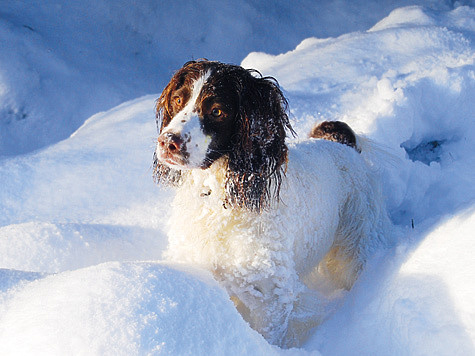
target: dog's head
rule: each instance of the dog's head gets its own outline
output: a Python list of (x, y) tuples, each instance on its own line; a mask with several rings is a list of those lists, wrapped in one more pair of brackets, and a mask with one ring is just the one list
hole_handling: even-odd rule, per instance
[(207, 61), (193, 61), (185, 64), (172, 78), (157, 101), (157, 124), (160, 131), (154, 156), (154, 170), (157, 181), (162, 182), (175, 183), (179, 181), (182, 171), (192, 169), (207, 169), (219, 158), (226, 157), (227, 167), (225, 190), (227, 204), (259, 211), (267, 206), (273, 198), (278, 198), (281, 179), (287, 157), (287, 148), (285, 144), (286, 130), (293, 132), (287, 116), (287, 103), (277, 83), (273, 78), (263, 77), (256, 71), (246, 70), (239, 66)]

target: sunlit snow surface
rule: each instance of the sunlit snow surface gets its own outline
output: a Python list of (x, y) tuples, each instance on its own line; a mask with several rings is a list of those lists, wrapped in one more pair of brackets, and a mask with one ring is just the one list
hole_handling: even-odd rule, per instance
[[(0, 158), (0, 355), (144, 355), (148, 354), (241, 355), (303, 354), (344, 355), (474, 355), (475, 329), (475, 239), (475, 154), (473, 148), (475, 132), (475, 8), (466, 5), (449, 9), (442, 6), (438, 10), (416, 7), (398, 8), (367, 31), (353, 32), (334, 38), (308, 38), (290, 52), (277, 55), (250, 53), (241, 64), (277, 78), (289, 99), (293, 124), (301, 139), (316, 121), (337, 119), (347, 121), (357, 132), (376, 142), (379, 148), (371, 152), (382, 173), (388, 208), (399, 238), (391, 249), (378, 252), (338, 310), (316, 330), (302, 349), (281, 350), (271, 346), (242, 320), (224, 291), (204, 270), (160, 263), (166, 243), (168, 208), (173, 192), (154, 186), (151, 167), (156, 132), (153, 108), (158, 94), (142, 97), (90, 118), (71, 137), (33, 153)], [(73, 62), (41, 59), (46, 72), (77, 71)], [(62, 106), (68, 104), (47, 92), (40, 100)], [(12, 41), (12, 57), (24, 54), (23, 43)], [(48, 135), (26, 125), (19, 127), (27, 136)], [(5, 21), (0, 23), (0, 38), (11, 38)], [(1, 80), (5, 76), (0, 66), (0, 98), (8, 97)], [(25, 27), (25, 34), (13, 33), (21, 39), (31, 31)]]

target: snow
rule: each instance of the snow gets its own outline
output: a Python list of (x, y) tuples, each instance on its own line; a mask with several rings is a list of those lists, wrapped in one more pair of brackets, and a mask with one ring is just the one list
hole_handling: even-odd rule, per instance
[[(85, 1), (79, 5), (54, 1), (6, 2), (0, 10), (0, 255), (0, 355), (44, 354), (53, 355), (239, 354), (392, 355), (475, 355), (475, 294), (474, 275), (475, 187), (474, 121), (475, 111), (475, 9), (472, 1), (304, 1), (298, 7), (279, 0), (272, 8), (256, 1), (217, 4), (211, 0), (205, 3), (185, 2), (186, 16), (178, 5), (144, 2), (133, 7), (126, 1)], [(398, 236), (393, 248), (378, 253), (334, 314), (321, 324), (301, 349), (282, 350), (271, 346), (244, 322), (223, 290), (207, 273), (195, 267), (162, 263), (172, 192), (154, 185), (151, 167), (156, 132), (153, 108), (158, 95), (173, 71), (188, 59), (202, 57), (234, 62), (277, 78), (290, 102), (292, 124), (302, 139), (317, 121), (341, 119), (374, 143), (374, 159), (381, 168), (388, 208)]]
[(331, 319), (327, 321), (308, 343), (320, 350), (323, 355), (345, 355), (358, 354), (375, 355), (471, 355), (475, 352), (473, 348), (475, 317), (473, 306), (475, 283), (473, 276), (474, 266), (472, 251), (475, 211), (471, 208), (443, 221), (427, 233), (415, 232), (408, 240), (397, 247), (392, 256), (381, 257), (369, 268), (368, 272), (351, 292), (342, 308)]
[(265, 343), (262, 337), (246, 325), (234, 307), (227, 299), (226, 293), (209, 275), (192, 270), (181, 271), (179, 266), (169, 266), (154, 262), (111, 262), (90, 267), (48, 276), (28, 284), (5, 302), (6, 308), (0, 324), (2, 339), (0, 354), (51, 355), (99, 355), (168, 354), (173, 355), (198, 354), (205, 355), (220, 354), (223, 349), (232, 354), (277, 354), (278, 350)]

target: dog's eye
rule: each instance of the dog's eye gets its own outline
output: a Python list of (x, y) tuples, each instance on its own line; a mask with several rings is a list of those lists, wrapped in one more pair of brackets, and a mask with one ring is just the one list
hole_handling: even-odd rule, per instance
[(181, 106), (182, 102), (182, 99), (179, 97), (174, 97), (173, 100), (175, 104), (175, 105), (180, 106)]
[(212, 108), (211, 114), (216, 118), (218, 118), (222, 116), (223, 115), (223, 111), (222, 110), (218, 108), (214, 108), (213, 110)]

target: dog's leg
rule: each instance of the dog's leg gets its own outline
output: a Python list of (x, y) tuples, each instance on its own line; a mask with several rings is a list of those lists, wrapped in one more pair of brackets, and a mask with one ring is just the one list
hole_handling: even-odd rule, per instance
[(344, 206), (340, 215), (340, 223), (336, 235), (335, 242), (321, 262), (319, 266), (319, 271), (330, 278), (339, 287), (349, 290), (353, 285), (364, 267), (366, 262), (374, 252), (374, 250), (387, 245), (387, 238), (385, 235), (389, 234), (389, 230), (390, 222), (386, 212), (380, 189), (374, 181), (372, 184), (367, 186), (361, 184), (360, 188), (350, 194), (351, 199), (348, 199)]
[(274, 276), (271, 276), (250, 282), (251, 277), (242, 274), (245, 271), (235, 271), (231, 277), (228, 273), (222, 280), (238, 310), (251, 327), (264, 336), (269, 343), (280, 346), (285, 346), (283, 341), (286, 333), (288, 324), (295, 300), (295, 294), (294, 283)]
[(258, 281), (250, 287), (254, 289), (254, 293), (242, 294), (237, 304), (237, 308), (254, 329), (258, 331), (271, 343), (286, 348), (301, 346), (308, 337), (312, 329), (320, 324), (331, 312), (341, 299), (338, 293), (328, 297), (317, 291), (308, 288), (298, 281), (288, 285), (283, 285), (274, 279), (269, 279)]
[(334, 311), (341, 301), (344, 293), (342, 290), (336, 290), (331, 293), (325, 293), (306, 287), (301, 291), (293, 305), (293, 309), (288, 322), (287, 332), (281, 345), (286, 348), (299, 347), (307, 340), (311, 333), (312, 329), (319, 325)]
[(329, 277), (337, 288), (342, 288), (349, 290), (352, 286), (358, 275), (363, 267), (364, 260), (356, 253), (352, 253), (352, 251), (347, 251), (344, 246), (334, 245), (321, 262), (318, 268), (319, 272), (325, 276)]

